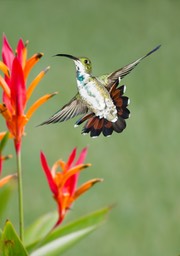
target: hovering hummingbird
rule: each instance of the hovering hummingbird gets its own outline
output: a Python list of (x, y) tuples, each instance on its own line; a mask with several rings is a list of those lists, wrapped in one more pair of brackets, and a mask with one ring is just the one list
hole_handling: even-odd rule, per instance
[(68, 54), (59, 54), (55, 55), (69, 58), (73, 60), (75, 64), (76, 68), (76, 75), (77, 87), (78, 91), (76, 95), (65, 105), (46, 121), (40, 124), (41, 125), (53, 123), (62, 122), (81, 114), (85, 114), (75, 124), (75, 128), (81, 124), (85, 121), (87, 121), (85, 125), (82, 130), (82, 133), (85, 134), (90, 133), (90, 137), (95, 137), (99, 136), (102, 132), (104, 136), (110, 136), (114, 131), (118, 133), (122, 132), (126, 128), (126, 123), (125, 119), (129, 118), (130, 112), (127, 108), (129, 102), (129, 98), (123, 95), (126, 89), (125, 84), (119, 87), (119, 83), (121, 79), (132, 71), (140, 62), (142, 60), (160, 48), (160, 45), (155, 48), (142, 57), (131, 63), (109, 74), (104, 75), (96, 77), (92, 75), (92, 67), (91, 62), (88, 58), (84, 57), (78, 58)]

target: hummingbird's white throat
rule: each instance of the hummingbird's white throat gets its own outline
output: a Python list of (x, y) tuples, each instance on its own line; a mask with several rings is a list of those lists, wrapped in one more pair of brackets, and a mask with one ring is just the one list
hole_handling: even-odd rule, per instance
[[(75, 63), (77, 75), (77, 81), (78, 81), (81, 83), (77, 85), (80, 85), (80, 87), (89, 82), (88, 81), (88, 80), (90, 76), (91, 75), (86, 72), (86, 67), (80, 62), (82, 61), (76, 60), (74, 61)], [(79, 89), (79, 86), (78, 87)]]

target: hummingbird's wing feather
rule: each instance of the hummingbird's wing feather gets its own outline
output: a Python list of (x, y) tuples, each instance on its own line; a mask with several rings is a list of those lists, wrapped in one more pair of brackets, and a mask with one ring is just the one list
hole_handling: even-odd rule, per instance
[(73, 98), (72, 98), (70, 102), (65, 105), (58, 111), (47, 120), (40, 124), (41, 125), (53, 123), (62, 122), (72, 118), (80, 114), (84, 114), (87, 113), (88, 109), (79, 98), (79, 94), (78, 94)]
[(113, 84), (118, 80), (119, 81), (125, 76), (131, 72), (142, 60), (150, 55), (154, 52), (158, 50), (160, 47), (160, 45), (157, 46), (157, 47), (152, 50), (142, 57), (131, 63), (115, 71), (108, 75), (105, 75), (98, 77), (98, 80), (100, 80), (106, 88), (110, 89)]

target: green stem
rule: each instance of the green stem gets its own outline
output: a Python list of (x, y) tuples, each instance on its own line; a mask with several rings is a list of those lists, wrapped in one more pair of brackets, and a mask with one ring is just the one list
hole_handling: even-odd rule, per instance
[(23, 205), (23, 193), (22, 180), (22, 176), (21, 159), (21, 151), (17, 151), (16, 153), (17, 165), (18, 181), (18, 192), (19, 208), (19, 227), (20, 237), (23, 242), (24, 236), (24, 222)]

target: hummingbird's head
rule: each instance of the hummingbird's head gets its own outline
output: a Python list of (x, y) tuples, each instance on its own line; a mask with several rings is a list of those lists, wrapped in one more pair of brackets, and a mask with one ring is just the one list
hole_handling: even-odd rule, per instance
[(77, 70), (78, 71), (84, 71), (86, 73), (91, 74), (92, 70), (92, 67), (90, 59), (89, 59), (86, 57), (81, 57), (75, 62)]
[(86, 57), (80, 57), (78, 58), (68, 54), (58, 54), (54, 56), (60, 56), (69, 58), (73, 60), (75, 64), (77, 72), (91, 74), (92, 70), (92, 68), (91, 61)]

